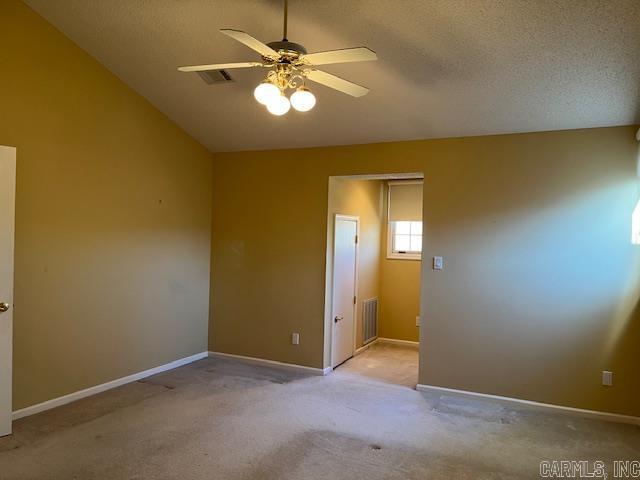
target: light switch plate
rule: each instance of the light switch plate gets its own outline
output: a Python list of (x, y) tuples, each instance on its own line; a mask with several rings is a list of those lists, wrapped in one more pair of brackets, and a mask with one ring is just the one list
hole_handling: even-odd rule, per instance
[(443, 257), (439, 256), (434, 256), (433, 259), (433, 269), (436, 270), (443, 270)]
[(293, 345), (299, 345), (300, 335), (299, 333), (292, 333), (291, 341)]
[(613, 373), (610, 371), (603, 371), (602, 374), (602, 385), (605, 386), (612, 386), (613, 384)]

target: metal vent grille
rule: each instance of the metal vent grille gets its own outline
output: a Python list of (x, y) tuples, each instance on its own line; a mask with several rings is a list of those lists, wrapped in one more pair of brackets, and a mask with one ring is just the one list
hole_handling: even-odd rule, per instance
[(227, 83), (234, 81), (230, 74), (225, 70), (211, 70), (207, 71), (203, 71), (197, 72), (204, 82), (210, 85), (214, 84)]
[(363, 304), (363, 343), (366, 344), (374, 340), (378, 335), (378, 298), (373, 298), (364, 301)]

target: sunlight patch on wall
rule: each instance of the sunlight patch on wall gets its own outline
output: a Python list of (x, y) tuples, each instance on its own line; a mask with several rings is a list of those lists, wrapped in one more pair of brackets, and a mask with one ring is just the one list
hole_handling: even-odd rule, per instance
[[(617, 348), (640, 298), (640, 249), (630, 243), (631, 230), (630, 217), (638, 199), (637, 181), (632, 170), (626, 179), (613, 180), (582, 190), (574, 190), (545, 203), (541, 202), (533, 209), (508, 210), (483, 216), (475, 215), (447, 226), (447, 243), (457, 251), (456, 262), (466, 268), (466, 279), (458, 281), (456, 288), (465, 301), (477, 305), (479, 311), (498, 310), (520, 327), (526, 324), (530, 343), (544, 345), (559, 359), (572, 363), (585, 344), (599, 337), (598, 351), (593, 351), (594, 361), (604, 363)], [(489, 313), (485, 318), (479, 317), (473, 335), (487, 335), (487, 324), (493, 328), (491, 336), (501, 335), (506, 343), (516, 327), (496, 321)], [(446, 305), (447, 317), (454, 318), (464, 315), (464, 304)], [(440, 242), (434, 229), (426, 229), (427, 242)], [(476, 285), (490, 282), (493, 288), (479, 292)], [(474, 238), (474, 248), (465, 250), (465, 240)], [(489, 221), (495, 228), (489, 233), (482, 229)], [(522, 355), (514, 345), (513, 355)]]

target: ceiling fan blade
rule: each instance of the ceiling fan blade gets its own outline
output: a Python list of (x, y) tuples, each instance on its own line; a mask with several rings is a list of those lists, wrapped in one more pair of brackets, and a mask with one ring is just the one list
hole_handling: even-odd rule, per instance
[(194, 72), (214, 70), (230, 69), (239, 68), (260, 67), (264, 65), (258, 62), (242, 62), (240, 63), (233, 63), (215, 64), (203, 65), (189, 66), (179, 67), (178, 70), (182, 72)]
[(304, 63), (312, 65), (319, 65), (341, 63), (378, 60), (375, 52), (366, 47), (356, 47), (354, 48), (350, 48), (320, 52), (303, 55), (302, 54), (301, 59)]
[(317, 70), (307, 70), (305, 73), (306, 78), (315, 82), (345, 93), (355, 97), (360, 97), (365, 95), (369, 92), (368, 88), (362, 86), (323, 71)]
[(259, 53), (263, 56), (277, 61), (280, 57), (280, 54), (265, 44), (244, 32), (231, 29), (222, 29), (219, 31), (240, 42)]

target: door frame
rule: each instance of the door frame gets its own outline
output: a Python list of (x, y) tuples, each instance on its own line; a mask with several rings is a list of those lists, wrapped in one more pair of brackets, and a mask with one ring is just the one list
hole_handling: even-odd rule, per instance
[(356, 236), (358, 239), (355, 244), (355, 256), (354, 293), (356, 300), (353, 304), (353, 316), (352, 353), (351, 359), (355, 355), (356, 347), (357, 310), (358, 294), (359, 255), (360, 235), (360, 220), (359, 216), (348, 215), (344, 214), (335, 214), (333, 223), (332, 260), (331, 283), (331, 304), (330, 319), (331, 338), (330, 355), (330, 368), (334, 367), (334, 339), (335, 332), (334, 328), (333, 315), (335, 292), (335, 260), (336, 228), (338, 221), (352, 221), (356, 223)]
[[(0, 372), (0, 393), (3, 397), (0, 401), (0, 408), (2, 408), (0, 415), (4, 417), (8, 414), (8, 424), (0, 423), (0, 436), (9, 435), (12, 433), (12, 420), (13, 414), (12, 409), (13, 345), (13, 323), (15, 260), (15, 221), (17, 152), (15, 147), (5, 146), (0, 146), (0, 150), (8, 153), (9, 188), (13, 191), (9, 192), (10, 204), (9, 221), (12, 225), (12, 232), (13, 236), (10, 240), (10, 253), (11, 263), (9, 285), (9, 291), (6, 297), (0, 298), (0, 301), (9, 303), (10, 306), (8, 312), (9, 319), (8, 332), (8, 352), (0, 350), (0, 361), (4, 362), (7, 358), (8, 371)], [(0, 349), (2, 349), (5, 342), (1, 342)], [(8, 407), (8, 413), (3, 409)]]

